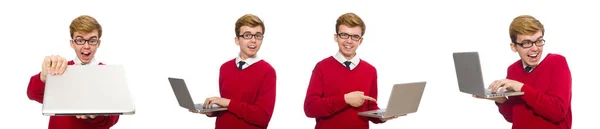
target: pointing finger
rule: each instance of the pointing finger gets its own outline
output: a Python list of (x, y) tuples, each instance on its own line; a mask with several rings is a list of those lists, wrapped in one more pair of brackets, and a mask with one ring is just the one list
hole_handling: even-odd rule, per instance
[(376, 102), (376, 99), (373, 98), (369, 96), (362, 96), (363, 99), (372, 101)]

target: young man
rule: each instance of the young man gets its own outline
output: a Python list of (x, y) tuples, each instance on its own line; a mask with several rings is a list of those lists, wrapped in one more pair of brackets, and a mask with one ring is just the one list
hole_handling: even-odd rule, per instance
[[(27, 95), (30, 99), (43, 104), (43, 100), (46, 77), (47, 74), (54, 75), (58, 75), (63, 74), (67, 67), (67, 65), (103, 65), (102, 63), (95, 60), (94, 56), (100, 44), (100, 38), (102, 35), (102, 28), (95, 18), (86, 15), (82, 15), (74, 19), (70, 25), (70, 37), (71, 35), (70, 45), (74, 50), (77, 56), (74, 60), (68, 61), (63, 57), (53, 55), (45, 57), (42, 66), (42, 71), (39, 73), (31, 77), (27, 91)], [(49, 122), (48, 129), (108, 129), (118, 122), (119, 116), (117, 115), (102, 116), (88, 115), (83, 115), (79, 116), (51, 116)]]
[[(520, 96), (503, 97), (492, 99), (498, 107), (500, 112), (507, 121), (513, 123), (512, 128), (515, 129), (570, 129), (572, 121), (571, 106), (571, 83), (572, 79), (568, 64), (564, 56), (552, 53), (547, 54), (543, 53), (543, 46), (545, 45), (544, 34), (545, 29), (541, 22), (531, 16), (524, 15), (514, 18), (509, 29), (509, 34), (512, 42), (510, 44), (512, 51), (517, 52), (521, 59), (515, 62), (508, 67), (506, 79), (494, 81), (489, 87), (492, 91), (503, 91), (508, 90), (524, 92), (524, 95)], [(474, 96), (480, 98), (482, 97)]]
[(369, 121), (375, 123), (382, 123), (390, 119), (396, 118), (381, 119), (361, 116), (358, 115), (359, 112), (379, 109), (376, 102), (378, 92), (377, 83), (377, 72), (375, 67), (358, 57), (356, 53), (357, 48), (362, 42), (366, 26), (360, 17), (353, 13), (347, 13), (342, 15), (337, 19), (336, 26), (336, 34), (334, 34), (334, 38), (339, 48), (337, 54), (324, 59), (317, 63), (312, 73), (304, 103), (304, 110), (307, 117), (316, 119), (316, 124), (315, 129), (369, 129)]
[(250, 14), (246, 14), (238, 19), (235, 25), (235, 42), (240, 48), (239, 56), (226, 62), (220, 67), (219, 82), (220, 97), (212, 97), (205, 100), (204, 105), (210, 108), (210, 105), (216, 104), (219, 106), (228, 108), (229, 110), (209, 113), (204, 113), (210, 117), (217, 117), (215, 128), (218, 129), (266, 129), (270, 121), (274, 108), (276, 93), (276, 71), (269, 63), (257, 56), (257, 53), (260, 49), (265, 31), (264, 23), (257, 16)]

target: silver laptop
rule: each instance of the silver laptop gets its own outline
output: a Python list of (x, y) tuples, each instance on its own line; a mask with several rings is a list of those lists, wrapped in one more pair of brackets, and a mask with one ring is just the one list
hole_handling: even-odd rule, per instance
[(192, 99), (185, 82), (183, 79), (179, 78), (169, 77), (168, 79), (173, 90), (177, 100), (180, 106), (189, 110), (195, 110), (199, 112), (206, 112), (223, 111), (228, 109), (225, 107), (221, 107), (215, 104), (211, 105), (211, 108), (204, 108), (203, 104), (195, 104)]
[(420, 82), (415, 82), (399, 84), (395, 84), (392, 89), (392, 90), (386, 109), (373, 110), (369, 111), (359, 112), (359, 115), (378, 118), (387, 118), (395, 116), (403, 116), (408, 114), (417, 112), (426, 84), (426, 81)]
[(455, 52), (453, 54), (454, 62), (459, 89), (461, 92), (475, 95), (486, 98), (492, 98), (510, 96), (514, 96), (523, 95), (523, 92), (508, 91), (500, 92), (493, 92), (484, 85), (483, 77), (481, 67), (480, 60), (478, 52)]
[(129, 91), (127, 79), (125, 73), (125, 68), (121, 65), (69, 65), (62, 75), (47, 75), (44, 94), (42, 111), (43, 115), (51, 116), (74, 115), (132, 115), (135, 113), (135, 109), (133, 101)]

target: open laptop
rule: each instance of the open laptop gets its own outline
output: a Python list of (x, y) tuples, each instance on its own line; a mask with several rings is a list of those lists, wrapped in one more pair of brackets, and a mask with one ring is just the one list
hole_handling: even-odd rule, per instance
[(130, 94), (124, 67), (121, 65), (68, 65), (63, 75), (47, 75), (47, 79), (45, 83), (45, 89), (44, 93), (42, 113), (48, 116), (81, 115), (133, 115), (135, 111), (134, 103)]
[(392, 89), (392, 90), (386, 109), (373, 110), (369, 111), (359, 112), (359, 115), (378, 118), (387, 118), (397, 116), (403, 116), (408, 114), (417, 112), (426, 84), (426, 81), (420, 82), (415, 82), (399, 84), (395, 84)]
[(180, 106), (189, 110), (195, 110), (199, 112), (210, 112), (227, 110), (227, 108), (225, 107), (221, 107), (215, 104), (211, 105), (211, 108), (204, 108), (203, 104), (195, 104), (193, 101), (189, 92), (186, 84), (184, 80), (180, 78), (169, 77), (168, 79), (176, 97), (178, 102)]
[(510, 96), (514, 96), (523, 95), (523, 92), (508, 91), (500, 92), (493, 92), (484, 85), (483, 77), (482, 72), (479, 55), (478, 52), (455, 52), (453, 54), (454, 62), (459, 89), (461, 92), (475, 95), (486, 98), (492, 98)]

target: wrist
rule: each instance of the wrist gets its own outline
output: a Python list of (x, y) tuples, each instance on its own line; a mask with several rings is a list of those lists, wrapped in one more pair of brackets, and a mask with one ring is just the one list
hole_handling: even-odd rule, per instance
[(40, 75), (40, 78), (39, 78), (41, 81), (45, 83), (46, 80), (46, 76), (44, 75)]
[(501, 104), (505, 102), (506, 102), (507, 98), (503, 97), (494, 101), (497, 102), (495, 103)]

